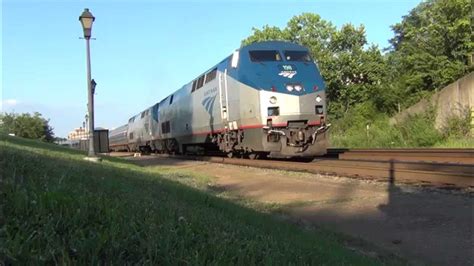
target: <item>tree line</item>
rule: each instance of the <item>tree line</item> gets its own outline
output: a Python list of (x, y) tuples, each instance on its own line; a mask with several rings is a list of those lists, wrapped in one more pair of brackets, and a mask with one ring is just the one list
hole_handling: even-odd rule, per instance
[(53, 129), (49, 124), (49, 120), (43, 118), (41, 114), (36, 111), (33, 115), (26, 113), (19, 114), (11, 113), (4, 113), (0, 114), (0, 134), (10, 134), (21, 137), (33, 139), (39, 139), (48, 142), (53, 142), (55, 139)]
[(421, 3), (404, 16), (401, 22), (391, 26), (394, 36), (389, 40), (390, 46), (383, 49), (373, 44), (368, 44), (364, 25), (346, 24), (338, 28), (315, 13), (305, 13), (292, 17), (284, 28), (267, 25), (261, 28), (253, 28), (253, 34), (242, 41), (242, 45), (260, 41), (275, 40), (283, 40), (298, 43), (307, 47), (318, 65), (327, 86), (328, 110), (330, 117), (337, 120), (345, 116), (350, 110), (358, 105), (366, 105), (370, 109), (390, 115), (417, 102), (428, 95), (468, 73), (474, 69), (472, 61), (474, 46), (470, 0), (431, 0)]

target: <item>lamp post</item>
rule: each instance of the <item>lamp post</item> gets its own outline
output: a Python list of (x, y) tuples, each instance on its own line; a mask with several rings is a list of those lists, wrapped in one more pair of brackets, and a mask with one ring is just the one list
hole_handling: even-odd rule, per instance
[(83, 137), (84, 139), (87, 135), (88, 137), (89, 132), (88, 127), (89, 126), (88, 113), (86, 113), (85, 115), (84, 130), (85, 135), (84, 133)]
[(100, 159), (96, 155), (94, 148), (94, 113), (93, 90), (93, 86), (91, 78), (90, 48), (90, 42), (92, 27), (95, 18), (89, 10), (88, 8), (85, 8), (79, 19), (82, 25), (84, 34), (84, 38), (86, 41), (86, 46), (87, 68), (87, 79), (88, 101), (89, 139), (89, 143), (88, 156), (84, 159), (92, 161), (97, 161)]

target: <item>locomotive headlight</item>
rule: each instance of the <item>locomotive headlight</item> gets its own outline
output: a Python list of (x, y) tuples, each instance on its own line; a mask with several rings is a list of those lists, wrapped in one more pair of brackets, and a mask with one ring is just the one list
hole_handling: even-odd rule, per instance
[(277, 102), (277, 98), (275, 96), (271, 96), (269, 99), (269, 102), (272, 104), (276, 104)]
[(295, 84), (294, 89), (299, 92), (300, 91), (303, 89), (301, 85), (296, 85)]
[(293, 85), (286, 85), (286, 89), (291, 92), (291, 91), (295, 90), (294, 89)]
[(316, 103), (317, 101), (318, 103), (322, 101), (322, 98), (318, 95), (317, 95), (316, 99)]

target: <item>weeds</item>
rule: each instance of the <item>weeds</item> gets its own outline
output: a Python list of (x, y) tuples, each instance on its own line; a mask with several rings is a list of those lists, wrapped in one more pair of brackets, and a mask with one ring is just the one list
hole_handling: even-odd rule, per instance
[(437, 130), (434, 125), (435, 117), (434, 108), (430, 108), (423, 113), (409, 116), (402, 122), (397, 124), (391, 124), (388, 116), (377, 112), (374, 106), (369, 103), (365, 103), (357, 106), (350, 111), (342, 118), (333, 122), (334, 126), (331, 130), (331, 146), (336, 147), (359, 148), (382, 148), (405, 147), (435, 147), (458, 148), (474, 148), (474, 139), (470, 135), (470, 112), (464, 111), (461, 117), (454, 116), (447, 119), (447, 125), (441, 130)]

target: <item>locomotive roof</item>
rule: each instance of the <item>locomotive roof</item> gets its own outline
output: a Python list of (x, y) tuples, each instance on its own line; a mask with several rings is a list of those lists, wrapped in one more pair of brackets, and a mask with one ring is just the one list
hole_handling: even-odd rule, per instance
[(290, 49), (295, 50), (308, 51), (309, 50), (305, 47), (295, 43), (284, 41), (266, 41), (262, 42), (258, 42), (247, 45), (240, 48), (241, 51), (248, 50), (283, 50)]

